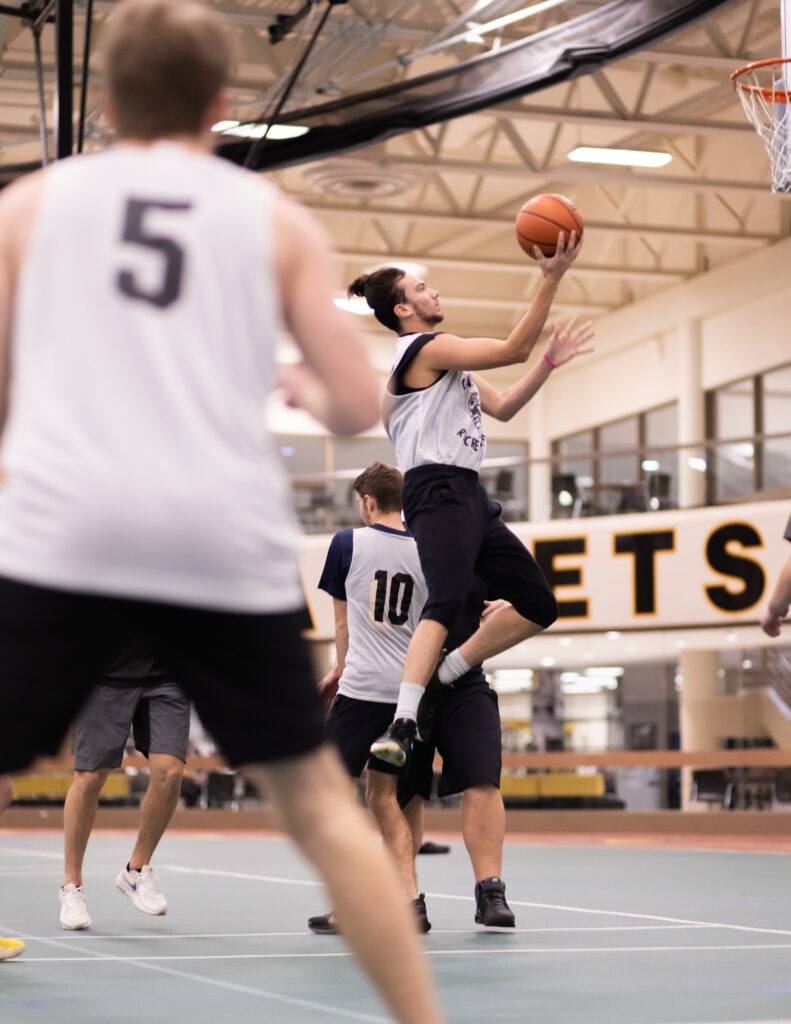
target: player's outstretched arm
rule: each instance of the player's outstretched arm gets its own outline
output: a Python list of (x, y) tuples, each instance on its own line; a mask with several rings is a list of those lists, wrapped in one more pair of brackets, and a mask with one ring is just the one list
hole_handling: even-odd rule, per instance
[(791, 602), (791, 555), (782, 567), (768, 606), (761, 620), (761, 627), (767, 635), (774, 638), (780, 635), (782, 620), (787, 616)]
[(545, 355), (525, 377), (502, 392), (498, 392), (494, 387), (482, 378), (475, 376), (481, 399), (481, 407), (484, 412), (501, 421), (508, 421), (531, 400), (548, 378), (553, 370), (579, 355), (586, 354), (593, 350), (589, 344), (594, 334), (591, 320), (577, 328), (575, 316), (563, 329), (554, 328)]
[(291, 402), (305, 408), (334, 433), (347, 436), (373, 426), (380, 414), (380, 387), (370, 363), (363, 338), (352, 316), (334, 306), (333, 299), (340, 286), (334, 271), (329, 241), (323, 229), (307, 211), (284, 197), (279, 197), (275, 208), (274, 229), (277, 273), (284, 319), (304, 357), (305, 367), (287, 368), (284, 380)]
[(564, 235), (560, 234), (555, 256), (546, 258), (538, 249), (536, 258), (543, 275), (543, 280), (530, 307), (505, 341), (488, 338), (463, 338), (453, 335), (441, 333), (425, 346), (415, 359), (415, 364), (428, 371), (461, 370), (483, 370), (526, 362), (543, 330), (561, 279), (581, 251), (582, 240), (573, 231), (567, 243)]

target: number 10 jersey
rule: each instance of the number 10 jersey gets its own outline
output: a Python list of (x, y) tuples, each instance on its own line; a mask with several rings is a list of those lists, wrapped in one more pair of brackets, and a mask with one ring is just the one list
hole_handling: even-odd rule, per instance
[(0, 495), (0, 575), (55, 588), (246, 612), (287, 612), (304, 604), (295, 555), (298, 534), (287, 483), (266, 422), (265, 403), (276, 382), (275, 339), (281, 321), (272, 236), (272, 208), (277, 192), (254, 175), (171, 141), (145, 146), (121, 145), (98, 154), (71, 158), (50, 168), (19, 280), (13, 334), (10, 416), (0, 453), (6, 483)]
[(338, 691), (341, 695), (360, 700), (386, 703), (397, 702), (407, 649), (427, 599), (427, 591), (414, 538), (410, 533), (375, 524), (369, 527), (341, 531), (332, 538), (319, 586), (333, 597), (346, 602), (348, 649)]

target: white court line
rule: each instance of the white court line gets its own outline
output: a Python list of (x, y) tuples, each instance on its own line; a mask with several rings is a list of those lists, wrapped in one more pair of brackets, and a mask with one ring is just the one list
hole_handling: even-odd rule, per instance
[(46, 852), (33, 849), (17, 847), (10, 847), (0, 846), (0, 853), (18, 854), (49, 859), (56, 859), (63, 860), (63, 852), (56, 853)]
[[(206, 933), (132, 934), (107, 935), (82, 932), (78, 934), (58, 936), (28, 936), (29, 941), (46, 941), (58, 939), (67, 942), (106, 940), (160, 940), (247, 938), (292, 937), (306, 937), (311, 933), (305, 928), (300, 930), (260, 932), (228, 933)], [(655, 931), (704, 930), (715, 927), (706, 925), (651, 925), (647, 926), (622, 926), (557, 927), (524, 929), (516, 928), (501, 928), (497, 933), (510, 934), (565, 933), (580, 933)], [(476, 934), (479, 930), (470, 928), (456, 929), (432, 928), (432, 935)], [(9, 928), (4, 929), (10, 934)]]
[[(465, 956), (533, 954), (558, 954), (627, 953), (640, 952), (644, 953), (681, 952), (687, 953), (710, 952), (791, 949), (791, 943), (778, 944), (755, 944), (698, 946), (694, 945), (660, 946), (588, 947), (552, 947), (451, 949), (441, 950), (426, 948), (425, 953), (429, 956)], [(85, 956), (53, 957), (24, 957), (15, 961), (15, 966), (37, 963), (74, 962), (99, 963), (114, 961), (145, 964), (158, 961), (257, 960), (292, 960), (342, 958), (352, 958), (352, 951), (313, 953), (280, 953), (141, 956), (115, 956), (89, 953)]]
[[(657, 921), (662, 923), (717, 928), (753, 933), (791, 936), (791, 930), (737, 925), (718, 922), (710, 922), (648, 914), (561, 905), (557, 905), (509, 899), (509, 905), (539, 909), (546, 909), (577, 913), (620, 917), (632, 919)], [(268, 882), (318, 887), (323, 887), (320, 881), (309, 881), (249, 873), (229, 872), (217, 869), (206, 869), (190, 868), (173, 865), (162, 865), (161, 868), (181, 872)], [(461, 900), (467, 902), (472, 902), (474, 897), (432, 892), (426, 892), (426, 897), (433, 899)]]
[[(133, 966), (189, 981), (199, 982), (215, 987), (243, 994), (258, 996), (276, 1002), (305, 1008), (315, 1012), (371, 1024), (389, 1024), (391, 1019), (335, 1007), (289, 996), (250, 986), (233, 983), (167, 967), (146, 961), (146, 958), (115, 957), (91, 950), (86, 950), (86, 955), (82, 957), (52, 958), (40, 958), (24, 957), (23, 963), (43, 962), (78, 961), (93, 963), (108, 961), (131, 962)], [(49, 946), (59, 947), (65, 944), (58, 940), (45, 940)], [(17, 931), (20, 937), (26, 940), (34, 937)], [(153, 958), (149, 959), (179, 959), (175, 957), (165, 958)], [(182, 957), (181, 959), (199, 959)], [(14, 962), (20, 962), (18, 957)]]

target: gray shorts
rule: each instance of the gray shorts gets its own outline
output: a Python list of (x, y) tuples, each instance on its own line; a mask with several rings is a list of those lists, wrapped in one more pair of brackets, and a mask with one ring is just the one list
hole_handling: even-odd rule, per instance
[(120, 767), (129, 733), (133, 727), (135, 748), (147, 757), (151, 752), (168, 754), (186, 762), (191, 703), (175, 683), (164, 680), (139, 686), (122, 686), (100, 683), (94, 688), (77, 717), (74, 760), (76, 770), (91, 771)]

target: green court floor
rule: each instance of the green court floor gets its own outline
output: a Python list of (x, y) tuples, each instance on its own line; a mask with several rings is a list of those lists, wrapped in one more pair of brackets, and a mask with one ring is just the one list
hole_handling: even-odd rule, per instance
[[(676, 1024), (791, 1023), (791, 860), (787, 855), (508, 842), (503, 870), (509, 900), (517, 915), (517, 929), (492, 933), (473, 924), (472, 876), (463, 846), (454, 843), (450, 854), (418, 858), (419, 876), (433, 926), (424, 941), (449, 1023)], [(24, 956), (0, 964), (0, 1021), (5, 1024), (66, 1024), (87, 1022), (281, 1024), (390, 1020), (387, 1011), (356, 967), (340, 938), (309, 934), (305, 919), (327, 907), (312, 871), (284, 839), (247, 834), (170, 834), (163, 840), (154, 865), (170, 904), (167, 917), (146, 918), (115, 890), (112, 880), (132, 848), (132, 834), (97, 832), (89, 845), (85, 878), (93, 929), (79, 933), (61, 931), (58, 918), (62, 855), (58, 833), (0, 831), (0, 932), (26, 939)]]

